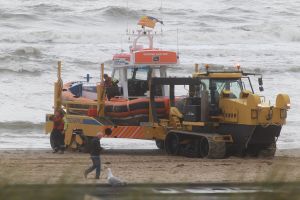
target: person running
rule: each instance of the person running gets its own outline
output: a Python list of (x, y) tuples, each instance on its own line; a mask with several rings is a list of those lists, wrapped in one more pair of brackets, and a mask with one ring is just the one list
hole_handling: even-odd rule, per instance
[(53, 141), (53, 147), (52, 145), (53, 151), (53, 153), (61, 152), (59, 153), (63, 154), (64, 152), (64, 114), (63, 110), (56, 110), (54, 115), (51, 119), (53, 120), (53, 128), (50, 137), (51, 137), (51, 141)]
[(100, 153), (102, 150), (102, 148), (100, 144), (100, 140), (105, 136), (103, 135), (109, 136), (112, 134), (112, 130), (108, 128), (107, 130), (106, 128), (104, 135), (103, 132), (100, 132), (92, 139), (91, 144), (90, 157), (92, 161), (92, 166), (91, 166), (84, 171), (84, 177), (87, 178), (88, 174), (95, 170), (96, 170), (96, 174), (95, 179), (99, 179), (100, 178), (101, 164)]

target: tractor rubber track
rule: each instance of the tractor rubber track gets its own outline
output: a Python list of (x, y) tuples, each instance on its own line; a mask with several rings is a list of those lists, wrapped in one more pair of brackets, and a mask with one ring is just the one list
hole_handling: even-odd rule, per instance
[[(170, 131), (168, 134), (172, 135), (177, 137), (179, 141), (178, 143), (179, 147), (178, 147), (172, 151), (168, 150), (171, 148), (167, 147), (166, 146), (167, 153), (172, 155), (176, 155), (180, 154), (189, 157), (196, 157), (212, 159), (221, 159), (226, 157), (226, 142), (222, 141), (215, 141), (213, 140), (213, 136), (219, 136), (219, 134), (210, 134), (200, 133), (181, 131)], [(185, 146), (189, 145), (191, 146), (196, 145), (194, 144), (198, 145), (196, 147), (194, 146), (192, 152), (186, 150)], [(190, 143), (182, 145), (181, 142), (186, 140), (190, 140)], [(164, 145), (168, 145), (168, 141), (167, 143)], [(180, 152), (182, 153), (177, 153)]]
[(221, 159), (226, 157), (226, 143), (224, 142), (216, 142), (212, 140), (208, 140), (209, 142), (209, 150), (208, 154), (206, 158), (215, 159)]

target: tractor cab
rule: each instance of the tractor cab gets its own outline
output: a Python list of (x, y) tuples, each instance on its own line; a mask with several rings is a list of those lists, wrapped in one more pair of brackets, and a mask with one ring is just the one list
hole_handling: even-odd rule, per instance
[[(218, 115), (222, 112), (219, 107), (220, 99), (227, 99), (236, 100), (241, 99), (249, 94), (249, 93), (254, 94), (253, 87), (249, 75), (262, 76), (259, 74), (245, 73), (239, 70), (219, 71), (211, 71), (207, 69), (206, 73), (197, 71), (193, 75), (194, 78), (200, 78), (201, 82), (200, 86), (193, 88), (195, 96), (200, 96), (201, 91), (205, 91), (207, 92), (210, 110), (210, 115), (215, 116), (213, 115)], [(262, 88), (262, 85), (259, 86)]]
[[(170, 106), (176, 108), (182, 116), (182, 120), (194, 122), (200, 121), (204, 122), (213, 121), (219, 121), (224, 119), (224, 105), (228, 105), (228, 101), (235, 105), (238, 104), (244, 105), (250, 103), (248, 96), (255, 97), (257, 102), (264, 103), (264, 97), (260, 96), (254, 94), (254, 90), (250, 79), (250, 75), (259, 76), (259, 89), (263, 88), (261, 78), (261, 74), (245, 73), (238, 68), (237, 70), (209, 70), (207, 67), (206, 71), (202, 71), (196, 70), (192, 77), (186, 78), (155, 78), (157, 77), (152, 78), (151, 93), (151, 99), (153, 104), (155, 97), (160, 95), (157, 92), (157, 88), (168, 86), (169, 90)], [(188, 94), (179, 98), (178, 94), (175, 93), (180, 85), (187, 88)], [(158, 122), (160, 119), (156, 117), (156, 113), (152, 113), (153, 121)], [(231, 111), (230, 116), (237, 119), (236, 111)], [(155, 107), (154, 103), (151, 108)]]

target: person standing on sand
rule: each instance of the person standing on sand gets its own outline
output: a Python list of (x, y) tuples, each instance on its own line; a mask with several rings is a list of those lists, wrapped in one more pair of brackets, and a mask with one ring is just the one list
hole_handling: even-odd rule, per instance
[(84, 172), (84, 177), (87, 178), (87, 175), (92, 172), (92, 171), (96, 169), (96, 174), (95, 179), (99, 179), (100, 178), (101, 162), (100, 157), (100, 153), (102, 149), (100, 143), (100, 139), (105, 135), (101, 132), (99, 132), (96, 137), (93, 138), (91, 142), (90, 159), (91, 157), (92, 162), (92, 166), (91, 166), (87, 169)]
[(64, 114), (63, 110), (56, 110), (54, 116), (50, 119), (53, 120), (53, 128), (50, 136), (52, 141), (53, 141), (54, 150), (53, 153), (56, 153), (60, 151), (61, 154), (65, 153), (64, 152), (64, 124), (65, 126), (64, 119)]

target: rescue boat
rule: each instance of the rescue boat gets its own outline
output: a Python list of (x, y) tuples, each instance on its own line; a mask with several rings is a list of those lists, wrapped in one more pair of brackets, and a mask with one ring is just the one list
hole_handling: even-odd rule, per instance
[[(146, 29), (144, 25), (142, 28), (129, 35), (134, 37), (133, 43), (129, 48), (129, 52), (121, 52), (113, 55), (111, 68), (112, 70), (111, 79), (116, 81), (117, 83), (106, 89), (106, 95), (111, 97), (105, 99), (105, 116), (109, 117), (111, 121), (119, 125), (139, 125), (140, 122), (147, 122), (149, 114), (149, 80), (153, 77), (167, 77), (167, 69), (179, 63), (179, 59), (177, 52), (156, 48), (154, 48), (153, 43), (154, 36), (158, 35), (151, 29)], [(93, 117), (97, 116), (96, 107), (83, 105), (84, 104), (91, 104), (97, 100), (96, 84), (92, 85), (89, 81), (89, 76), (87, 76), (87, 81), (75, 81), (64, 84), (62, 96), (63, 101), (70, 102), (74, 102), (72, 110), (73, 114), (86, 114)], [(155, 99), (156, 105), (156, 112), (162, 117), (168, 116), (170, 107), (169, 108), (168, 87), (164, 86), (161, 86), (156, 93), (159, 94)], [(145, 47), (138, 41), (142, 38), (148, 39), (148, 45)]]

